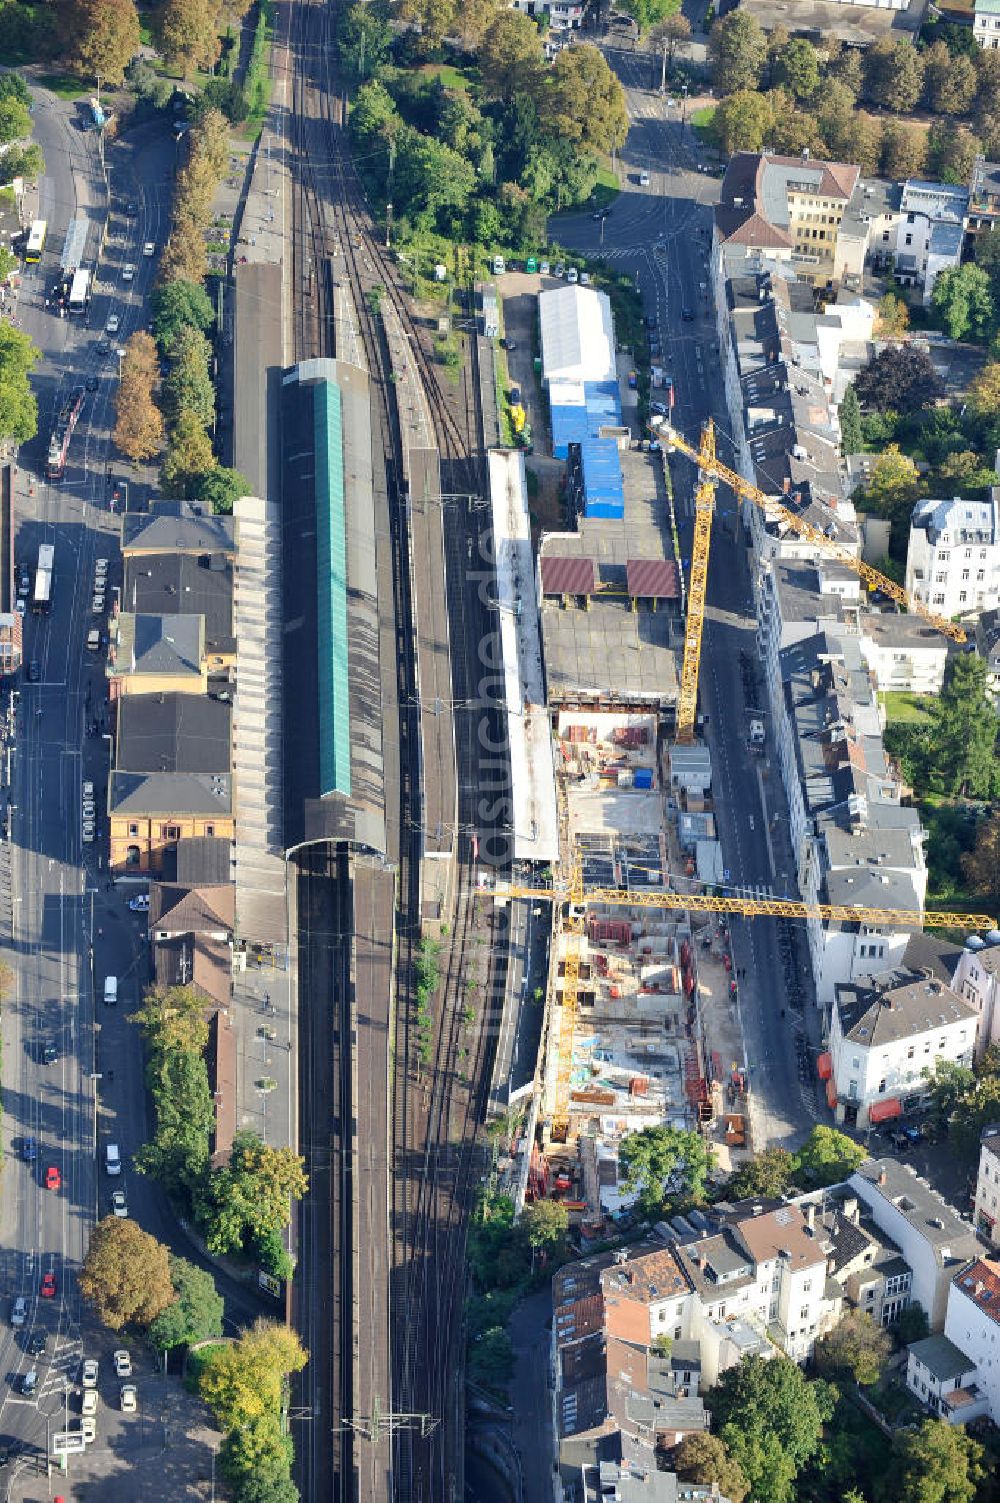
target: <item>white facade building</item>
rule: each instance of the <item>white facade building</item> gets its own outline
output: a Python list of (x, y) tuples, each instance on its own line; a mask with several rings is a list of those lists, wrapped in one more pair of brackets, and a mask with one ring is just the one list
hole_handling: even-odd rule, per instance
[(1000, 1245), (1000, 1125), (989, 1125), (982, 1131), (981, 1145), (974, 1204), (974, 1219), (977, 1230), (994, 1245)]
[(979, 1020), (977, 1050), (980, 1056), (991, 1043), (1000, 1042), (1000, 932), (992, 931), (984, 937), (976, 935), (968, 938), (957, 963), (952, 984), (955, 991), (975, 1008)]
[[(976, 1257), (980, 1245), (970, 1222), (966, 1221), (908, 1166), (893, 1159), (867, 1159), (849, 1179), (848, 1185), (866, 1205), (876, 1226), (891, 1239), (912, 1271), (911, 1303), (919, 1303), (926, 1313), (932, 1333), (940, 1332), (944, 1325), (952, 1279), (969, 1260)], [(949, 1330), (948, 1335), (970, 1355), (975, 1353)]]
[(989, 501), (949, 500), (924, 500), (916, 504), (912, 515), (908, 546), (905, 582), (906, 591), (944, 616), (973, 617), (1000, 605), (1000, 487), (994, 487)]
[(925, 1095), (930, 1085), (925, 1073), (940, 1059), (971, 1066), (976, 1038), (977, 1016), (974, 1008), (932, 975), (901, 971), (836, 985), (829, 1027), (829, 1050), (836, 1101), (837, 1121), (860, 1129), (890, 1119), (915, 1106)]
[(973, 33), (976, 41), (981, 48), (995, 50), (1000, 46), (1000, 0), (975, 0)]
[(859, 640), (862, 653), (880, 691), (902, 691), (923, 694), (938, 694), (942, 688), (949, 649), (948, 639), (917, 616), (888, 613), (878, 614), (867, 612), (859, 617)]
[(936, 278), (944, 268), (959, 266), (967, 220), (970, 194), (966, 186), (910, 179), (903, 184), (898, 208), (890, 215), (882, 217), (871, 245), (872, 252), (893, 256), (893, 276), (901, 285), (921, 288), (925, 307), (930, 304)]
[(906, 1378), (907, 1385), (914, 1394), (935, 1415), (948, 1423), (963, 1424), (987, 1412), (987, 1402), (977, 1383), (978, 1376), (976, 1362), (944, 1335), (938, 1334), (909, 1345)]
[(540, 292), (538, 299), (543, 384), (602, 382), (617, 379), (613, 316), (608, 295), (595, 289), (576, 286), (564, 286)]
[(990, 1418), (996, 1423), (1000, 1418), (1000, 1262), (990, 1257), (977, 1257), (951, 1281), (944, 1334), (975, 1364), (978, 1389), (985, 1399)]

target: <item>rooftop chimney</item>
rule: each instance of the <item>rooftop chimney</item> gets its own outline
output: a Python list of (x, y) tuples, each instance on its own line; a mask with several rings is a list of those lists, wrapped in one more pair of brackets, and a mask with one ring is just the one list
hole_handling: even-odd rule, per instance
[(815, 1205), (811, 1203), (806, 1207), (806, 1222), (809, 1232), (813, 1234), (815, 1227)]
[(878, 1173), (877, 1182), (880, 1186), (885, 1186), (887, 1179), (887, 1175), (885, 1169), (881, 1168)]

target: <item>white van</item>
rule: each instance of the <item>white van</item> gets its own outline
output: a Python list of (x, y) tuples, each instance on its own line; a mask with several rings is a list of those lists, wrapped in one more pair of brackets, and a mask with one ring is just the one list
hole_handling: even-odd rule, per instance
[(109, 976), (105, 978), (104, 989), (104, 1003), (108, 1006), (113, 1006), (117, 1004), (118, 990), (118, 982), (116, 976)]
[(492, 269), (494, 275), (503, 275), (505, 272), (505, 258), (500, 254), (493, 256)]
[(120, 1150), (116, 1143), (109, 1142), (105, 1149), (105, 1166), (108, 1176), (120, 1176), (122, 1172), (122, 1164)]

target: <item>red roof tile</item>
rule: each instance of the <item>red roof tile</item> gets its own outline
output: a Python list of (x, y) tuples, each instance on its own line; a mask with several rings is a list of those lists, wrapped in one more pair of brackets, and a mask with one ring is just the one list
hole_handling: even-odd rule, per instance
[(630, 597), (673, 599), (679, 598), (679, 583), (677, 566), (673, 561), (661, 560), (628, 560), (626, 564), (627, 590)]
[(541, 557), (541, 570), (542, 590), (544, 595), (589, 595), (594, 592), (596, 576), (594, 561), (586, 557), (563, 557), (550, 555)]
[(984, 1257), (976, 1260), (965, 1268), (953, 1281), (965, 1296), (996, 1323), (1000, 1325), (1000, 1262)]

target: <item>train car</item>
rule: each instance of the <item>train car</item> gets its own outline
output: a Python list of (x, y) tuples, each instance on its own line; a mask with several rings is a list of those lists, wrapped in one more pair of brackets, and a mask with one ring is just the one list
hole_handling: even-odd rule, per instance
[(74, 389), (59, 411), (51, 433), (47, 464), (47, 475), (50, 480), (61, 479), (64, 473), (69, 444), (81, 411), (85, 394), (83, 386)]

